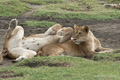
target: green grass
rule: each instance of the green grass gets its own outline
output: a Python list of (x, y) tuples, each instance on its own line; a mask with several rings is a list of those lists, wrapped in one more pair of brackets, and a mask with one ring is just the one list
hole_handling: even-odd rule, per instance
[(105, 0), (109, 3), (120, 3), (120, 0)]
[[(74, 0), (72, 1), (74, 2), (70, 2), (73, 0), (70, 1), (71, 0), (1, 0), (0, 3), (0, 17), (10, 17), (22, 15), (24, 12), (30, 9), (30, 6), (27, 5), (27, 3), (40, 5), (44, 5), (45, 6), (41, 8), (32, 14), (34, 15), (30, 17), (37, 16), (35, 17), (39, 16), (45, 18), (54, 18), (71, 19), (80, 19), (87, 20), (91, 19), (102, 20), (119, 19), (120, 17), (120, 11), (116, 9), (113, 9), (109, 8), (109, 9), (104, 7), (104, 5), (100, 4), (100, 2), (96, 0)], [(119, 0), (104, 0), (104, 3), (116, 3), (120, 2)]]
[(47, 4), (52, 4), (61, 3), (65, 0), (19, 0), (21, 1), (32, 4), (40, 5)]
[[(27, 59), (20, 62), (12, 66), (5, 68), (5, 67), (1, 69), (0, 68), (0, 72), (3, 71), (12, 71), (15, 73), (12, 75), (19, 74), (23, 74), (23, 77), (19, 77), (12, 79), (14, 80), (39, 80), (37, 79), (42, 80), (120, 80), (120, 75), (119, 77), (120, 73), (120, 69), (119, 65), (120, 66), (119, 62), (106, 61), (102, 62), (104, 61), (96, 61), (88, 60), (83, 58), (77, 57), (70, 57), (62, 56), (58, 56), (56, 57), (36, 57), (31, 59)], [(26, 63), (31, 63), (38, 62), (38, 65), (40, 61), (47, 61), (52, 63), (57, 62), (55, 63), (60, 62), (65, 62), (70, 64), (70, 66), (68, 67), (57, 67), (41, 66), (36, 68), (32, 68), (25, 66), (19, 66), (17, 65), (22, 65)], [(10, 80), (11, 80), (11, 79), (7, 79)]]
[(44, 17), (48, 18), (47, 17), (55, 18), (70, 19), (80, 19), (87, 20), (91, 19), (104, 20), (115, 19), (119, 19), (120, 17), (120, 11), (116, 9), (105, 8), (103, 4), (102, 6), (97, 0), (76, 0), (76, 2), (65, 1), (64, 3), (59, 3), (55, 4), (47, 5), (37, 11), (32, 15), (37, 16)]
[(110, 53), (103, 53), (95, 55), (92, 57), (92, 60), (99, 61), (120, 61), (120, 50), (118, 50), (120, 49), (116, 50)]
[(30, 9), (30, 7), (29, 7), (24, 3), (23, 3), (18, 0), (0, 0), (0, 17), (4, 17), (17, 16), (21, 14)]
[(115, 54), (117, 53), (103, 53), (95, 55), (92, 59), (97, 61), (101, 60), (102, 61), (108, 60), (106, 61), (120, 61), (120, 53)]
[(44, 21), (37, 21), (34, 20), (30, 21), (24, 21), (26, 22), (21, 24), (23, 25), (27, 25), (26, 26), (35, 28), (40, 27), (50, 27), (54, 25), (55, 23), (56, 25), (56, 22)]

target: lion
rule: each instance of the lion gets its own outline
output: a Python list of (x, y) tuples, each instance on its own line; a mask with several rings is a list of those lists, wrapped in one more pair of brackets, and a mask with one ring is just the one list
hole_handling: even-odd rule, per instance
[[(21, 26), (17, 26), (18, 21), (16, 19), (12, 19), (10, 23), (10, 25), (6, 34), (4, 43), (3, 48), (2, 54), (3, 54), (9, 58), (16, 59), (14, 62), (16, 62), (26, 58), (30, 58), (38, 55), (37, 54), (36, 52), (42, 48), (44, 46), (51, 43), (55, 43), (67, 41), (69, 39), (71, 39), (71, 35), (69, 38), (68, 36), (66, 37), (64, 36), (72, 34), (73, 30), (72, 32), (72, 28), (68, 27), (66, 28), (62, 28), (60, 24), (58, 28), (57, 25), (58, 27), (58, 24), (53, 26), (46, 31), (45, 34), (39, 34), (31, 36), (27, 38), (24, 38), (23, 40), (24, 34), (24, 30)], [(64, 31), (66, 30), (69, 32)]]
[(100, 42), (94, 35), (91, 31), (89, 27), (90, 26), (83, 26), (79, 27), (76, 25), (74, 25), (74, 31), (75, 33), (73, 35), (73, 39), (71, 39), (65, 42), (52, 44), (49, 44), (43, 47), (42, 47), (41, 51), (37, 51), (40, 52), (40, 56), (51, 56), (66, 55), (70, 56), (83, 57), (92, 57), (93, 55), (101, 53), (100, 51), (104, 52), (108, 52), (113, 50), (112, 49), (106, 48), (101, 47), (101, 43)]
[[(42, 34), (36, 34), (26, 37), (23, 36), (23, 38), (22, 38), (22, 44), (23, 44), (23, 47), (26, 46), (26, 44), (24, 44), (26, 42), (29, 44), (28, 42), (32, 42), (35, 41), (34, 39), (40, 39), (40, 38), (44, 38), (47, 37), (49, 34), (51, 37), (52, 35), (56, 35), (57, 31), (62, 28), (62, 25), (59, 24), (56, 24), (51, 27), (45, 33), (42, 33)], [(4, 41), (4, 45), (3, 45), (3, 53), (4, 53), (4, 57), (6, 55), (5, 52), (7, 52), (7, 42), (8, 42), (7, 36), (9, 36), (10, 33), (12, 33), (13, 29), (11, 28), (11, 30), (9, 28), (8, 31), (6, 32), (6, 35), (5, 35), (5, 41)], [(27, 41), (29, 41), (27, 42)], [(28, 48), (27, 48), (28, 49)], [(35, 50), (36, 51), (36, 50)]]
[(24, 30), (21, 26), (17, 26), (18, 22), (16, 19), (12, 19), (10, 22), (9, 27), (5, 36), (5, 41), (4, 42), (2, 54), (6, 55), (8, 58), (17, 59), (13, 61), (15, 62), (20, 61), (20, 60), (28, 58), (31, 58), (37, 55), (37, 53), (35, 51), (31, 50), (24, 49), (21, 45), (22, 40), (24, 36)]

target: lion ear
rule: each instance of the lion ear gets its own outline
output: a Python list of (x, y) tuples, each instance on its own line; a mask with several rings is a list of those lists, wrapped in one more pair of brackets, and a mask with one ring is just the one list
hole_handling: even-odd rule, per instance
[(89, 30), (89, 26), (84, 26), (84, 29), (88, 34)]
[(74, 29), (78, 29), (78, 27), (75, 23), (74, 28)]

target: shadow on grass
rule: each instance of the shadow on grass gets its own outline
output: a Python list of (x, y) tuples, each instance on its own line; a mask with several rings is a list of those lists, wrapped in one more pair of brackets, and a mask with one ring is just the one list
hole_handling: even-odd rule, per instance
[(14, 78), (19, 77), (23, 77), (23, 74), (14, 74), (14, 72), (12, 71), (4, 71), (0, 72), (0, 78), (6, 79), (9, 78)]
[(26, 62), (22, 64), (18, 64), (17, 66), (26, 66), (31, 68), (35, 68), (44, 66), (53, 67), (70, 67), (70, 64), (69, 64), (65, 62), (57, 62), (43, 61), (35, 61), (31, 62)]

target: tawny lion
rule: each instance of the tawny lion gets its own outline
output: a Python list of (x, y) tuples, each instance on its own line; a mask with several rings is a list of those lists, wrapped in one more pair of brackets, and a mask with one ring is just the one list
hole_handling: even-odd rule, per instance
[(23, 36), (24, 38), (24, 30), (21, 26), (17, 26), (18, 22), (16, 19), (12, 19), (10, 22), (9, 27), (5, 36), (4, 47), (3, 45), (4, 51), (3, 49), (2, 53), (7, 53), (7, 57), (14, 59), (17, 59), (14, 61), (19, 61), (23, 59), (30, 58), (31, 58), (37, 55), (37, 53), (35, 51), (29, 50), (23, 48), (21, 43), (22, 41)]
[[(45, 33), (41, 34), (37, 34), (33, 35), (30, 36), (25, 38), (23, 35), (23, 38), (21, 42), (23, 47), (27, 49), (30, 47), (28, 46), (31, 46), (31, 43), (35, 42), (36, 38), (38, 41), (41, 37), (43, 39), (44, 38), (48, 36), (48, 35), (53, 36), (51, 35), (56, 35), (57, 31), (62, 28), (62, 25), (58, 24), (56, 24), (54, 25), (48, 29)], [(7, 53), (7, 47), (8, 49), (7, 43), (8, 45), (8, 40), (7, 36), (11, 35), (10, 34), (10, 32), (11, 34), (14, 29), (10, 28), (12, 29), (8, 29), (8, 31), (6, 33), (5, 39), (3, 47), (3, 51), (1, 51), (5, 54), (6, 51)], [(37, 47), (33, 46), (35, 44), (32, 44), (32, 45), (35, 49)], [(33, 49), (31, 50), (38, 51), (34, 49)], [(19, 25), (18, 27), (20, 27)]]
[(99, 52), (95, 52), (98, 51), (104, 51), (104, 52), (108, 51), (112, 51), (112, 49), (106, 48), (101, 47), (100, 41), (95, 37), (91, 31), (88, 26), (83, 26), (79, 27), (76, 25), (74, 25), (74, 28), (75, 32), (73, 36), (73, 39), (70, 40), (65, 42), (60, 43), (50, 44), (45, 46), (41, 49), (40, 54), (42, 56), (52, 56), (65, 55), (72, 56), (87, 57), (91, 57), (95, 54), (101, 53)]
[[(27, 38), (24, 38), (23, 40), (24, 34), (24, 30), (21, 26), (17, 26), (17, 21), (18, 20), (15, 19), (11, 20), (9, 28), (6, 34), (4, 44), (2, 53), (7, 53), (7, 55), (5, 55), (9, 58), (13, 58), (11, 59), (15, 58), (16, 60), (14, 61), (19, 61), (23, 59), (33, 57), (37, 55), (36, 52), (44, 46), (51, 43), (55, 43), (62, 42), (66, 41), (72, 37), (66, 36), (72, 34), (71, 32), (72, 28), (69, 27), (60, 29), (61, 27), (61, 26), (57, 28), (56, 27), (56, 26), (53, 27), (48, 29), (46, 33), (50, 33), (49, 34), (52, 32), (52, 35), (43, 34), (34, 35)], [(62, 31), (66, 29), (69, 30), (68, 32), (64, 31)], [(57, 35), (53, 35), (55, 34), (57, 33)]]

